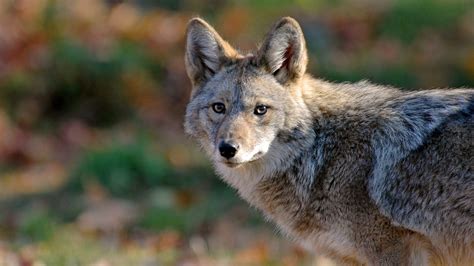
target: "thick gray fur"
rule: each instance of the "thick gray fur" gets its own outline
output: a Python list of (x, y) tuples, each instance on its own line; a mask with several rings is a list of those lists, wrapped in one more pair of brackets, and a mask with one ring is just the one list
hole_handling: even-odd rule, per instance
[[(261, 47), (253, 53), (243, 55), (226, 43), (213, 28), (201, 19), (194, 19), (189, 23), (186, 50), (186, 67), (193, 86), (192, 96), (186, 111), (185, 124), (186, 132), (200, 143), (224, 181), (236, 189), (240, 196), (262, 211), (267, 218), (275, 222), (284, 234), (319, 254), (324, 254), (342, 265), (474, 265), (474, 89), (440, 89), (408, 92), (367, 82), (336, 84), (313, 78), (306, 73), (307, 55), (302, 31), (295, 19), (283, 18), (268, 33)], [(237, 143), (239, 148), (234, 158), (227, 159), (220, 156), (218, 146), (223, 141)], [(255, 115), (255, 107), (261, 105), (268, 106), (267, 114), (260, 116)], [(225, 104), (226, 111), (217, 114), (212, 107), (215, 102)]]

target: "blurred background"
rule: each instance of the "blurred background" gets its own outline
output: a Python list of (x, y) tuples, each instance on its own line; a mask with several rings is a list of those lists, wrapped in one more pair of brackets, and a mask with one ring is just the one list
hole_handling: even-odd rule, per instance
[(209, 163), (194, 143), (183, 134), (183, 114), (191, 88), (183, 64), (184, 34), (187, 21), (197, 14), (212, 23), (221, 35), (243, 51), (254, 49), (274, 22), (282, 16), (293, 16), (300, 22), (306, 36), (310, 55), (310, 72), (316, 77), (332, 81), (357, 81), (363, 79), (409, 89), (463, 86), (474, 87), (474, 0), (338, 0), (298, 1), (143, 0), (128, 1), (112, 0), (0, 0), (0, 265), (324, 265), (328, 264), (308, 253), (281, 235), (214, 175)]

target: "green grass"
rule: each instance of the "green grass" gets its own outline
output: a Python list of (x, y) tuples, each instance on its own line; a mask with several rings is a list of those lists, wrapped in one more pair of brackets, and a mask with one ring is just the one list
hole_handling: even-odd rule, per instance
[(129, 144), (122, 144), (118, 143), (99, 149), (86, 152), (80, 160), (71, 177), (71, 187), (77, 189), (83, 190), (88, 184), (97, 183), (102, 186), (114, 196), (126, 197), (145, 189), (154, 186), (166, 184), (165, 178), (168, 181), (173, 174), (172, 170), (167, 162), (160, 153), (153, 152), (146, 141), (139, 141)]
[(413, 41), (424, 30), (430, 29), (435, 31), (448, 30), (452, 28), (458, 23), (458, 19), (470, 8), (472, 8), (473, 3), (469, 1), (460, 1), (456, 0), (452, 1), (436, 0), (399, 0), (393, 2), (393, 6), (384, 17), (379, 28), (382, 34), (399, 39), (408, 43)]

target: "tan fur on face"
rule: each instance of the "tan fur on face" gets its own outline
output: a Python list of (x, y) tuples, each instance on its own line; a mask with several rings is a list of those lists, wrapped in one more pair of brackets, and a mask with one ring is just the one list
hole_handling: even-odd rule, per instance
[[(375, 85), (365, 81), (353, 84), (337, 84), (315, 79), (306, 74), (307, 55), (303, 34), (295, 19), (283, 18), (272, 27), (259, 50), (244, 56), (237, 53), (206, 23), (199, 19), (192, 20), (189, 25), (186, 58), (187, 70), (193, 85), (193, 92), (186, 111), (185, 126), (186, 132), (198, 140), (211, 159), (219, 175), (253, 206), (261, 210), (266, 217), (276, 223), (281, 232), (309, 249), (333, 258), (340, 265), (472, 265), (474, 255), (474, 90), (460, 89), (405, 92), (389, 87)], [(233, 141), (240, 147), (233, 158), (225, 159), (220, 156), (217, 146), (222, 141)], [(264, 116), (256, 116), (253, 111), (257, 104), (264, 104), (271, 107)], [(211, 107), (214, 102), (224, 103), (227, 109), (226, 113), (216, 114)], [(239, 163), (237, 167), (229, 166), (228, 162)]]

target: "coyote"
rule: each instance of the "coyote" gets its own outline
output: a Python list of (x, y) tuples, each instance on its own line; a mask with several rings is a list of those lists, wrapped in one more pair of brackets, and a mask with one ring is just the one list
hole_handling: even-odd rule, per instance
[(223, 180), (238, 191), (239, 195), (276, 223), (282, 232), (311, 250), (329, 257), (341, 265), (474, 265), (474, 89), (404, 91), (363, 81), (352, 84), (346, 83), (338, 84), (316, 79), (306, 74), (307, 52), (302, 30), (294, 19), (286, 17), (276, 23), (266, 36), (260, 48), (252, 53), (242, 54), (222, 39), (212, 27), (200, 18), (194, 18), (188, 23), (185, 56), (186, 70), (193, 86), (185, 117), (185, 132), (199, 141)]

